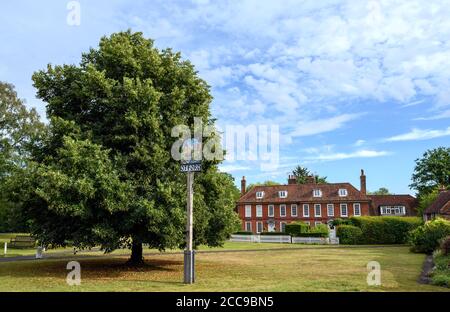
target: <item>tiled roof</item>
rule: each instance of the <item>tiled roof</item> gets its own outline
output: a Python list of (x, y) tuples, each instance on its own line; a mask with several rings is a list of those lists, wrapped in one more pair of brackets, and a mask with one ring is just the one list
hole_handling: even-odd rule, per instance
[[(279, 203), (286, 202), (302, 202), (333, 201), (351, 201), (355, 200), (362, 201), (369, 201), (368, 197), (364, 195), (357, 189), (349, 183), (335, 183), (321, 184), (311, 183), (309, 184), (294, 184), (270, 186), (255, 186), (238, 200), (238, 203), (261, 202)], [(319, 189), (322, 193), (322, 197), (313, 197), (313, 189)], [(279, 191), (287, 191), (288, 193), (287, 198), (280, 198), (278, 194)], [(343, 197), (339, 196), (339, 189), (347, 189), (347, 196)], [(264, 197), (261, 199), (256, 199), (256, 192), (260, 191), (264, 191)]]
[(380, 215), (379, 207), (384, 205), (389, 206), (405, 206), (406, 210), (410, 215), (414, 214), (412, 210), (415, 210), (417, 206), (417, 199), (409, 194), (403, 195), (367, 195), (372, 201), (372, 207), (371, 215)]
[(437, 198), (430, 206), (426, 208), (425, 212), (426, 214), (437, 213), (442, 213), (441, 209), (445, 208), (447, 209), (443, 209), (448, 211), (448, 207), (446, 207), (450, 200), (450, 191), (442, 191), (444, 192), (440, 192)]

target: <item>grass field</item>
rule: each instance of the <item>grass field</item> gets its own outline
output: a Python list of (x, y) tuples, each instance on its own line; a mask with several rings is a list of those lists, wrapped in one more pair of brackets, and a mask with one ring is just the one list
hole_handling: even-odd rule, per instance
[[(183, 274), (183, 258), (181, 254), (168, 253), (146, 257), (146, 266), (141, 268), (130, 268), (124, 265), (127, 257), (119, 254), (114, 257), (104, 257), (80, 258), (82, 285), (69, 287), (65, 281), (67, 272), (66, 265), (70, 258), (0, 263), (0, 291), (450, 291), (446, 288), (418, 284), (417, 279), (421, 271), (424, 255), (410, 253), (407, 247), (359, 248), (321, 248), (311, 247), (304, 249), (239, 251), (233, 252), (201, 253), (196, 256), (197, 282), (193, 285), (185, 285), (181, 283)], [(374, 260), (380, 262), (382, 272), (381, 279), (382, 285), (377, 287), (367, 285), (366, 280), (367, 273), (366, 266), (368, 262)], [(268, 248), (270, 244), (227, 243), (226, 249)]]

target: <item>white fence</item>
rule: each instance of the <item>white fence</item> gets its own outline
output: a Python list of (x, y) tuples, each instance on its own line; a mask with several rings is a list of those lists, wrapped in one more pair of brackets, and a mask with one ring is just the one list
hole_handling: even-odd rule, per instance
[(339, 238), (306, 237), (292, 237), (288, 235), (231, 235), (230, 241), (235, 242), (244, 242), (267, 243), (284, 243), (317, 244), (339, 244)]
[(328, 244), (328, 238), (320, 237), (292, 237), (292, 243), (314, 244)]

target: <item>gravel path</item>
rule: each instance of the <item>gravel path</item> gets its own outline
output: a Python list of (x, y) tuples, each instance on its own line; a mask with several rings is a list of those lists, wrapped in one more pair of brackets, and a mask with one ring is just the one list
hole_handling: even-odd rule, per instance
[(424, 262), (423, 266), (422, 271), (418, 280), (419, 283), (422, 284), (428, 284), (431, 282), (430, 273), (434, 266), (433, 259), (432, 255), (427, 255)]

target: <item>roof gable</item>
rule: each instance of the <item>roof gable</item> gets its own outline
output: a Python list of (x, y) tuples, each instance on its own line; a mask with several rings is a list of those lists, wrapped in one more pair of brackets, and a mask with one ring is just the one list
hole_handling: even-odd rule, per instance
[(440, 213), (443, 208), (447, 205), (450, 200), (450, 191), (441, 191), (435, 201), (429, 206), (426, 208), (425, 213), (427, 214), (436, 213)]

